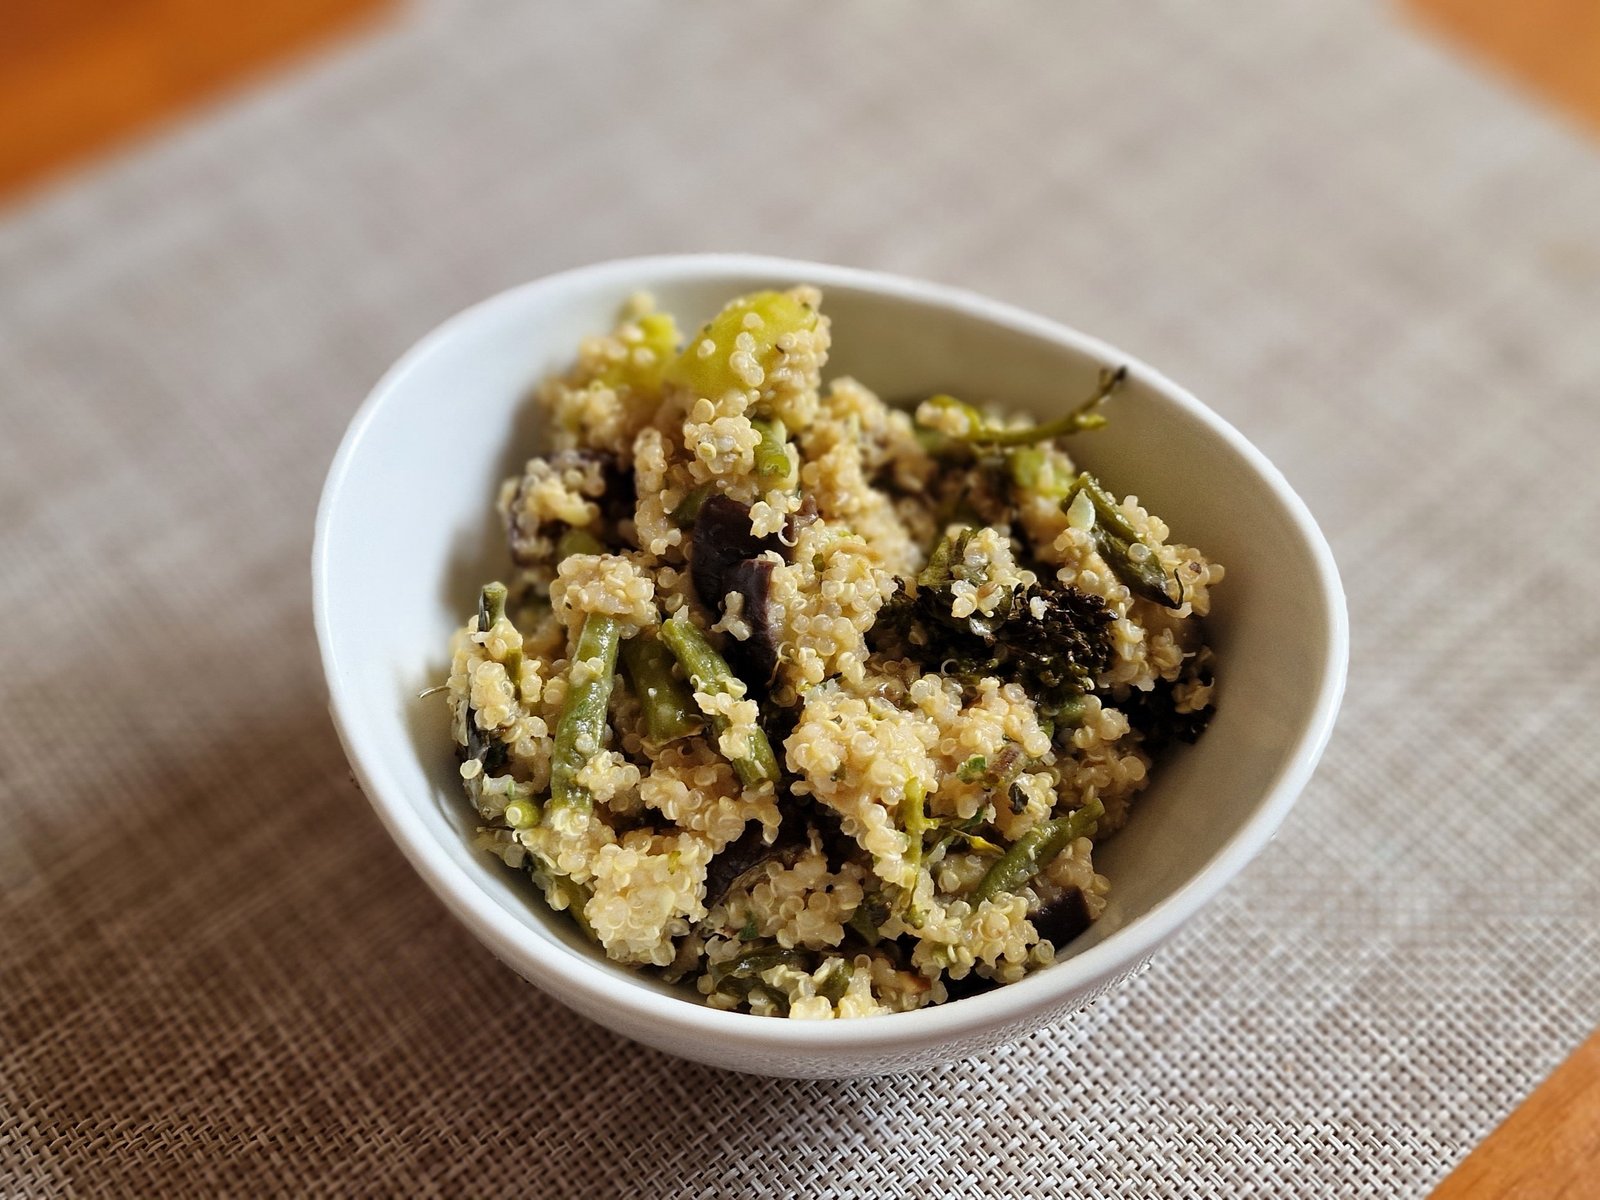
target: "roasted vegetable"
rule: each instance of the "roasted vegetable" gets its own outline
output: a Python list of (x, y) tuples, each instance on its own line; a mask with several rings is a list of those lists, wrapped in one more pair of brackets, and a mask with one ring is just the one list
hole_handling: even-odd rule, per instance
[[(635, 319), (642, 338), (636, 343), (628, 343), (630, 353), (605, 365), (596, 375), (597, 381), (613, 389), (626, 390), (644, 399), (654, 399), (660, 390), (665, 373), (677, 358), (682, 339), (672, 315), (664, 312), (651, 312)], [(647, 352), (642, 355), (636, 352), (641, 349)]]
[(992, 865), (971, 894), (971, 902), (975, 905), (1005, 892), (1015, 892), (1046, 867), (1078, 837), (1092, 837), (1104, 812), (1103, 803), (1095, 799), (1069, 815), (1039, 824), (1018, 838), (999, 860)]
[(513, 561), (520, 566), (537, 566), (548, 560), (567, 525), (559, 521), (534, 517), (526, 500), (530, 489), (539, 487), (553, 476), (575, 471), (582, 473), (580, 493), (598, 507), (600, 520), (591, 531), (599, 538), (614, 536), (617, 523), (633, 517), (637, 497), (632, 465), (609, 452), (592, 449), (572, 449), (529, 459), (503, 508), (508, 547)]
[(699, 732), (704, 725), (688, 686), (673, 673), (674, 656), (658, 639), (641, 635), (622, 643), (621, 657), (624, 674), (629, 688), (640, 704), (646, 745), (657, 747)]
[(747, 639), (729, 639), (727, 647), (731, 661), (758, 698), (763, 697), (776, 676), (779, 661), (780, 613), (771, 600), (771, 578), (777, 564), (768, 557), (741, 560), (727, 571), (724, 584), (728, 593), (740, 595), (742, 602), (742, 616), (750, 631)]
[(607, 553), (607, 548), (588, 529), (568, 528), (562, 534), (557, 543), (556, 556), (555, 560), (557, 565), (572, 555), (601, 555)]
[(970, 529), (942, 539), (917, 579), (902, 582), (902, 587), (879, 612), (872, 634), (874, 650), (909, 655), (927, 668), (973, 681), (988, 676), (1021, 682), (1049, 710), (1094, 687), (1095, 677), (1109, 666), (1113, 652), (1109, 632), (1112, 616), (1102, 600), (1076, 588), (1043, 582), (1018, 591), (990, 617), (976, 611), (965, 617), (952, 616), (956, 582), (978, 582), (964, 560)]
[(764, 377), (770, 374), (784, 354), (785, 337), (815, 328), (818, 318), (816, 310), (791, 292), (766, 291), (733, 300), (691, 339), (665, 372), (666, 382), (685, 388), (695, 396), (718, 400), (731, 390), (755, 387), (731, 363), (742, 335), (750, 335), (749, 361)]
[[(1132, 728), (1141, 734), (1146, 748), (1155, 754), (1175, 741), (1194, 743), (1205, 730), (1214, 712), (1214, 706), (1209, 703), (1197, 710), (1182, 712), (1177, 710), (1174, 694), (1176, 683), (1159, 679), (1149, 691), (1131, 689), (1125, 699), (1117, 701), (1115, 706), (1126, 716)], [(1203, 665), (1195, 672), (1200, 682), (1209, 684), (1212, 678), (1209, 666)]]
[[(686, 610), (681, 610), (661, 626), (660, 637), (677, 659), (699, 693), (720, 694), (734, 691), (741, 695), (747, 691), (723, 658), (690, 619)], [(780, 776), (778, 762), (764, 731), (757, 725), (751, 729), (743, 752), (729, 757), (743, 785), (750, 786), (767, 781), (776, 782)], [(728, 718), (712, 713), (711, 721), (719, 740), (729, 727)]]
[[(475, 808), (482, 810), (482, 789), (484, 780), (504, 767), (507, 755), (504, 745), (488, 736), (478, 727), (476, 710), (468, 703), (464, 711), (465, 743), (461, 750), (462, 761), (476, 761), (480, 767), (478, 772), (465, 781), (465, 789)], [(508, 589), (497, 581), (481, 588), (477, 622), (478, 633), (487, 633), (504, 615)], [(513, 687), (517, 678), (513, 675)]]
[(706, 873), (704, 905), (708, 909), (716, 907), (745, 875), (769, 861), (792, 865), (806, 849), (808, 842), (804, 824), (791, 810), (785, 814), (774, 841), (768, 843), (762, 824), (751, 822), (737, 839), (726, 847), (712, 859)]
[(554, 739), (551, 764), (551, 809), (591, 808), (593, 800), (587, 789), (578, 782), (577, 775), (604, 744), (609, 702), (614, 683), (616, 661), (622, 636), (619, 621), (593, 612), (585, 618), (574, 653), (567, 688)]
[[(924, 838), (929, 828), (926, 806), (926, 789), (920, 779), (912, 777), (904, 787), (900, 813), (900, 823), (908, 839), (908, 848), (904, 857), (914, 880), (920, 875), (924, 861)], [(907, 921), (914, 925), (921, 925), (923, 916), (916, 903), (912, 889), (906, 889), (902, 894), (906, 903)]]
[(783, 556), (786, 549), (776, 533), (757, 538), (752, 532), (750, 506), (721, 495), (711, 495), (701, 504), (695, 519), (691, 541), (690, 572), (697, 596), (708, 609), (719, 613), (728, 590), (728, 572), (736, 564), (771, 550)]
[(951, 396), (942, 394), (931, 397), (924, 404), (933, 408), (958, 413), (964, 423), (964, 430), (944, 429), (944, 422), (939, 422), (938, 432), (949, 438), (981, 447), (1011, 447), (1032, 445), (1106, 425), (1106, 417), (1095, 410), (1126, 380), (1128, 368), (1102, 369), (1094, 394), (1060, 418), (1036, 425), (1010, 428), (990, 425), (975, 406)]
[(755, 463), (756, 473), (765, 487), (778, 488), (790, 486), (793, 482), (794, 464), (790, 457), (787, 442), (787, 430), (783, 421), (776, 418), (755, 418), (751, 423), (760, 436), (760, 440), (755, 450)]
[(1059, 950), (1086, 930), (1092, 921), (1085, 895), (1078, 887), (1065, 889), (1059, 896), (1028, 914), (1038, 936), (1049, 941)]
[(1141, 539), (1138, 532), (1127, 519), (1114, 497), (1089, 473), (1083, 472), (1061, 502), (1062, 510), (1069, 512), (1081, 493), (1092, 505), (1094, 516), (1094, 535), (1099, 553), (1116, 576), (1134, 595), (1168, 608), (1180, 608), (1183, 602), (1181, 583), (1164, 572), (1155, 549)]

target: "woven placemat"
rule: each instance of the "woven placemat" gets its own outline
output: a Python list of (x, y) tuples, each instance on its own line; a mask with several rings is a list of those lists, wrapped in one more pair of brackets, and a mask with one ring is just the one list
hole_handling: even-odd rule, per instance
[[(10, 214), (0, 238), (0, 1193), (32, 1196), (411, 1195), (1416, 1195), (1426, 1190), (1600, 1020), (1600, 769), (1596, 447), (1600, 445), (1600, 157), (1575, 134), (1459, 66), (1380, 9), (1358, 5), (955, 5), (890, 1), (871, 5), (503, 5), (422, 7), (395, 28)], [(307, 559), (319, 480), (353, 407), (390, 359), (457, 306), (546, 271), (623, 253), (742, 248), (894, 269), (976, 287), (1104, 335), (1186, 382), (1275, 457), (1324, 523), (1349, 585), (1354, 645), (1348, 703), (1322, 769), (1271, 849), (1140, 977), (1077, 1019), (986, 1056), (919, 1077), (836, 1083), (758, 1081), (684, 1064), (622, 1041), (542, 998), (467, 937), (416, 880), (351, 784), (329, 722), (310, 628)]]

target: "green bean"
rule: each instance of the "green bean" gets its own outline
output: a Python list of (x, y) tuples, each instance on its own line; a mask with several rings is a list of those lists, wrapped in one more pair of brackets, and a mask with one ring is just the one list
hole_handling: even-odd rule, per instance
[[(506, 617), (507, 588), (498, 581), (485, 586), (481, 591), (478, 619), (478, 631), (485, 634), (500, 620)], [(514, 696), (520, 699), (520, 681), (523, 658), (520, 644), (507, 650), (502, 662), (512, 686)]]
[(847, 993), (853, 973), (852, 964), (841, 958), (832, 958), (820, 969), (816, 983), (816, 993), (835, 1005)]
[(788, 451), (786, 426), (782, 420), (777, 418), (753, 418), (751, 424), (761, 437), (754, 451), (756, 472), (766, 486), (786, 486), (791, 479), (793, 467)]
[(852, 913), (845, 923), (852, 930), (869, 946), (876, 945), (881, 938), (880, 929), (890, 916), (890, 907), (880, 892), (870, 892), (865, 895), (862, 901)]
[(532, 828), (538, 824), (540, 814), (538, 806), (531, 798), (517, 798), (507, 804), (503, 816), (508, 827), (518, 830)]
[(906, 861), (910, 868), (911, 884), (903, 894), (906, 898), (908, 918), (913, 925), (921, 925), (921, 915), (914, 898), (924, 859), (924, 836), (929, 826), (925, 807), (926, 789), (919, 778), (913, 776), (904, 787), (900, 811), (901, 823), (909, 840)]
[(609, 701), (614, 682), (616, 661), (622, 636), (619, 621), (607, 616), (589, 613), (581, 629), (568, 680), (568, 687), (559, 717), (552, 753), (550, 807), (554, 810), (591, 808), (592, 796), (576, 779), (588, 761), (601, 749), (606, 730)]
[(1095, 392), (1089, 399), (1055, 420), (1028, 427), (1008, 428), (987, 425), (983, 415), (975, 406), (951, 396), (942, 394), (930, 397), (928, 403), (960, 412), (966, 418), (968, 429), (953, 437), (978, 446), (1005, 447), (1033, 445), (1060, 437), (1098, 428), (1106, 424), (1106, 417), (1095, 410), (1127, 379), (1126, 366), (1114, 369), (1102, 369)]
[[(692, 681), (696, 691), (710, 695), (734, 692), (742, 696), (747, 691), (726, 662), (689, 618), (687, 610), (681, 610), (663, 624), (659, 635)], [(778, 763), (765, 733), (758, 725), (749, 734), (745, 753), (730, 758), (742, 783), (748, 787), (764, 781), (777, 782), (780, 776)], [(727, 718), (719, 714), (709, 714), (715, 731), (720, 736), (729, 726)]]
[(970, 899), (975, 906), (1000, 894), (1014, 892), (1045, 868), (1078, 837), (1092, 836), (1105, 809), (1097, 798), (1067, 816), (1040, 824), (1021, 836), (989, 869), (972, 893)]
[(761, 982), (761, 975), (775, 967), (788, 966), (803, 969), (807, 958), (803, 952), (769, 944), (744, 951), (730, 959), (712, 965), (709, 971), (714, 987), (719, 988), (728, 983), (747, 988)]
[(607, 547), (587, 528), (570, 527), (562, 533), (557, 545), (557, 564), (574, 555), (603, 555), (608, 553)]
[(599, 940), (585, 913), (586, 906), (592, 898), (592, 889), (554, 871), (548, 864), (541, 861), (536, 870), (536, 876), (551, 885), (552, 890), (559, 892), (566, 902), (565, 911), (570, 914), (583, 933), (592, 941)]
[(621, 660), (628, 685), (641, 706), (647, 744), (659, 746), (700, 732), (703, 724), (689, 689), (673, 672), (674, 659), (670, 651), (657, 639), (641, 635), (625, 642), (621, 648)]
[(1041, 697), (1036, 701), (1042, 724), (1052, 736), (1061, 731), (1077, 729), (1083, 725), (1088, 715), (1088, 699), (1086, 694), (1073, 691), (1056, 696)]
[[(506, 748), (478, 727), (476, 711), (469, 702), (464, 713), (465, 737), (464, 753), (467, 760), (478, 761), (480, 769), (473, 777), (465, 781), (465, 789), (475, 808), (483, 812), (483, 780), (505, 763)], [(481, 590), (476, 625), (479, 633), (486, 633), (503, 614), (508, 591), (501, 583), (491, 583)], [(517, 653), (517, 665), (520, 669), (520, 649)], [(515, 688), (517, 676), (512, 674), (512, 683)]]
[(1063, 512), (1069, 511), (1080, 492), (1087, 495), (1093, 506), (1095, 517), (1094, 535), (1099, 552), (1113, 573), (1134, 595), (1169, 608), (1182, 606), (1181, 584), (1179, 596), (1175, 601), (1172, 594), (1173, 581), (1162, 568), (1156, 550), (1142, 539), (1111, 494), (1088, 472), (1081, 473), (1061, 503)]
[(702, 484), (690, 490), (673, 510), (669, 517), (681, 528), (689, 528), (695, 524), (701, 508), (712, 493), (711, 484)]

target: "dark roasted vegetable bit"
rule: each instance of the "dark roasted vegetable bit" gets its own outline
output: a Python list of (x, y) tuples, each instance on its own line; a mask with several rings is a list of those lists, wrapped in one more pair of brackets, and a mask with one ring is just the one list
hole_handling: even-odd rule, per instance
[(970, 683), (986, 676), (1018, 681), (1049, 708), (1094, 688), (1096, 676), (1109, 666), (1113, 653), (1110, 632), (1112, 617), (1103, 600), (1073, 587), (1044, 582), (1018, 592), (992, 616), (952, 617), (953, 584), (969, 574), (962, 558), (971, 530), (943, 538), (914, 582), (907, 583), (880, 610), (869, 639), (874, 651), (910, 656), (929, 670), (955, 675)]
[[(544, 456), (543, 460), (558, 474), (577, 468), (592, 480), (583, 493), (599, 507), (602, 520), (614, 531), (617, 522), (633, 519), (636, 502), (636, 485), (631, 464), (614, 454), (594, 449), (571, 449)], [(536, 477), (525, 469), (505, 513), (507, 540), (512, 560), (520, 566), (534, 566), (544, 561), (567, 526), (560, 522), (530, 521), (525, 511), (524, 491)]]
[(780, 614), (770, 599), (771, 576), (777, 564), (770, 558), (763, 557), (736, 562), (725, 572), (724, 585), (727, 593), (738, 594), (742, 599), (742, 618), (749, 626), (750, 636), (743, 640), (729, 638), (725, 647), (737, 673), (751, 686), (753, 694), (763, 695), (776, 676), (779, 659)]
[(712, 493), (710, 484), (702, 484), (688, 491), (670, 514), (671, 520), (681, 528), (692, 528), (696, 522), (701, 508)]
[(760, 555), (769, 550), (785, 556), (786, 548), (777, 533), (757, 538), (751, 531), (750, 507), (720, 494), (706, 497), (695, 518), (691, 540), (690, 567), (691, 578), (700, 601), (710, 610), (720, 613), (723, 600), (728, 591), (727, 573), (735, 564)]
[[(482, 770), (470, 780), (465, 781), (465, 790), (475, 806), (479, 806), (483, 780), (504, 768), (509, 757), (504, 745), (486, 735), (478, 726), (475, 709), (468, 703), (464, 711), (465, 745), (458, 748), (458, 755), (463, 761), (477, 760)], [(504, 615), (508, 592), (504, 585), (497, 582), (485, 586), (481, 591), (477, 619), (477, 631), (485, 634)], [(515, 687), (516, 678), (513, 674), (512, 680)]]
[(1059, 950), (1086, 930), (1092, 922), (1086, 898), (1080, 889), (1075, 887), (1067, 889), (1058, 897), (1028, 915), (1039, 937), (1049, 941)]
[(975, 970), (960, 979), (946, 977), (945, 984), (947, 1003), (982, 994), (993, 990), (1001, 985), (995, 980), (981, 976)]
[(765, 840), (764, 827), (755, 821), (747, 825), (741, 836), (712, 858), (706, 872), (704, 906), (709, 909), (722, 902), (740, 879), (750, 872), (770, 861), (792, 865), (806, 848), (807, 840), (803, 821), (794, 813), (786, 811), (776, 837), (770, 844)]
[(891, 914), (891, 906), (881, 892), (868, 892), (846, 923), (846, 927), (860, 937), (869, 947), (877, 945), (881, 937), (880, 928)]
[(745, 990), (759, 983), (761, 974), (778, 966), (788, 966), (807, 970), (810, 956), (804, 951), (787, 949), (776, 945), (765, 945), (744, 951), (730, 959), (712, 965), (709, 972), (714, 986), (720, 989), (726, 987)]
[[(1193, 744), (1205, 730), (1214, 712), (1214, 706), (1209, 704), (1196, 711), (1178, 712), (1174, 696), (1175, 682), (1158, 679), (1149, 691), (1131, 689), (1125, 699), (1117, 701), (1115, 705), (1127, 718), (1132, 729), (1142, 735), (1145, 746), (1152, 753), (1158, 752), (1176, 741)], [(1198, 674), (1200, 682), (1209, 684), (1211, 680), (1210, 668), (1202, 668)]]

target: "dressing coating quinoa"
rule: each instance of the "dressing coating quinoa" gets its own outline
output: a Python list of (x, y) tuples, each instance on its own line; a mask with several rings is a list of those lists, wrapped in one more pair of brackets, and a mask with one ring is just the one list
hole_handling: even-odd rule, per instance
[(1102, 424), (1125, 372), (1110, 368), (1056, 420), (1031, 426), (943, 394), (902, 412), (850, 378), (821, 381), (831, 334), (815, 288), (738, 297), (690, 338), (640, 295), (611, 333), (583, 340), (571, 370), (538, 388), (551, 443), (498, 496), (512, 567), (506, 582), (483, 587), (477, 611), (455, 636), (448, 690), (465, 791), (482, 820), (478, 842), (536, 883), (611, 959), (692, 983), (710, 1006), (798, 1018), (852, 1017), (923, 1007), (1011, 981), (1048, 962), (1104, 910), (1109, 883), (1093, 866), (1095, 843), (1117, 832), (1165, 745), (1199, 737), (1212, 710), (1212, 658), (1200, 625), (1224, 568), (1170, 538), (1161, 519), (1074, 467), (1065, 442)]

